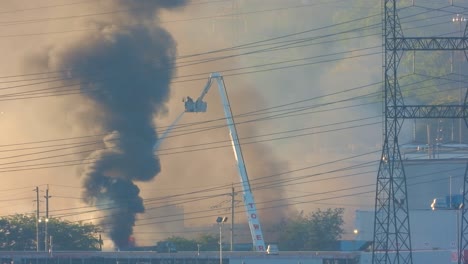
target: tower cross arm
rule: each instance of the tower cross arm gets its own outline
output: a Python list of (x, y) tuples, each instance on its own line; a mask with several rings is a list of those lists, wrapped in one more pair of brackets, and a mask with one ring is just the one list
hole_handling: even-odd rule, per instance
[(461, 118), (465, 119), (468, 118), (468, 107), (465, 105), (406, 105), (402, 106), (387, 106), (387, 113), (389, 118), (415, 119), (426, 119), (451, 118)]
[(391, 38), (387, 39), (386, 45), (386, 49), (390, 50), (411, 51), (425, 51), (448, 50), (468, 50), (468, 37), (398, 37), (396, 38)]

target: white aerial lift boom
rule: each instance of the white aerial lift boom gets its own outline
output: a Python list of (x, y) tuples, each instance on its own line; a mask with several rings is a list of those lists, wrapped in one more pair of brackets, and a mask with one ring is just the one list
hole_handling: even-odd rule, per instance
[(206, 95), (212, 84), (213, 80), (216, 80), (221, 98), (227, 123), (230, 133), (232, 143), (242, 186), (244, 203), (247, 215), (247, 219), (249, 225), (255, 251), (264, 252), (266, 248), (262, 231), (257, 212), (256, 206), (253, 195), (251, 191), (250, 185), (239, 141), (230, 106), (225, 87), (223, 77), (218, 73), (212, 73), (209, 78), (207, 83), (201, 94), (196, 101), (189, 97), (186, 98), (185, 103), (185, 112), (206, 112), (207, 107), (207, 103), (203, 101), (204, 96)]

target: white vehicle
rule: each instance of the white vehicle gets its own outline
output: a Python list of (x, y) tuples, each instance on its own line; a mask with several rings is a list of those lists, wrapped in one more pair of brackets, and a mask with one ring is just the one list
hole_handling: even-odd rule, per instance
[(277, 245), (273, 244), (269, 244), (267, 247), (266, 253), (269, 255), (277, 255), (279, 254), (279, 250)]

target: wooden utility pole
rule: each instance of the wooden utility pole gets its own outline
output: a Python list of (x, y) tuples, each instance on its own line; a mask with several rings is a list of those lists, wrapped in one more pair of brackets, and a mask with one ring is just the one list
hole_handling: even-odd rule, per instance
[(45, 225), (45, 236), (44, 240), (45, 248), (45, 252), (48, 252), (49, 248), (49, 243), (48, 230), (49, 212), (49, 198), (52, 196), (49, 196), (49, 191), (48, 186), (47, 184), (46, 195), (44, 196), (46, 200), (46, 215), (44, 223)]
[(36, 217), (35, 221), (36, 227), (36, 251), (39, 251), (39, 212), (39, 188), (36, 186), (35, 190), (36, 194)]

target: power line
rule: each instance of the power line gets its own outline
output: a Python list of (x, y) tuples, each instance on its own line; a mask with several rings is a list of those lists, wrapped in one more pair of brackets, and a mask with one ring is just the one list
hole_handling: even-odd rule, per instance
[[(140, 8), (125, 9), (119, 10), (114, 10), (103, 12), (86, 14), (74, 15), (58, 17), (52, 17), (36, 19), (22, 20), (0, 21), (0, 26), (7, 26), (24, 24), (44, 22), (51, 21), (63, 20), (79, 18), (88, 17), (107, 15), (130, 12), (130, 11), (141, 10), (146, 7), (142, 7)], [(240, 13), (236, 13), (221, 15), (216, 15), (205, 17), (201, 17), (188, 19), (167, 21), (160, 21), (161, 24), (167, 23), (180, 22), (184, 21), (184, 22), (196, 20), (200, 20), (221, 17), (229, 17), (235, 15), (244, 15), (255, 14), (263, 12), (267, 12), (283, 10), (296, 8), (301, 8), (309, 6), (313, 6), (316, 4), (312, 4), (308, 5), (306, 4), (300, 6), (290, 7), (286, 7), (274, 9), (263, 10), (259, 10)]]
[[(77, 165), (82, 165), (87, 163), (80, 162), (77, 164), (67, 164), (64, 166)], [(58, 162), (61, 163), (69, 163), (73, 161), (67, 161), (65, 162)], [(249, 142), (248, 144), (252, 143), (256, 143), (257, 141), (253, 142)], [(166, 155), (169, 154), (174, 154), (172, 153), (165, 153)], [(269, 139), (272, 140), (277, 140), (278, 138), (274, 139)], [(31, 166), (35, 166), (33, 165), (28, 165), (29, 167)], [(42, 168), (48, 168), (46, 167), (39, 167)], [(288, 137), (282, 137), (285, 138), (290, 138)], [(21, 161), (24, 162), (28, 162), (26, 161)], [(206, 148), (204, 149), (208, 149), (210, 148)], [(33, 168), (29, 168), (27, 169), (31, 169)], [(303, 134), (306, 135), (308, 134)], [(92, 151), (94, 150), (89, 150)], [(377, 124), (376, 122), (375, 124)], [(302, 134), (301, 136), (303, 136)], [(295, 137), (294, 135), (293, 137)], [(93, 143), (95, 143), (94, 141)], [(194, 151), (193, 149), (192, 151)], [(164, 155), (163, 153), (162, 155)], [(54, 157), (56, 157), (55, 155)], [(56, 167), (55, 165), (54, 167)]]
[[(211, 62), (240, 56), (249, 55), (269, 51), (276, 50), (287, 47), (292, 45), (310, 41), (329, 37), (352, 32), (363, 30), (373, 26), (365, 26), (367, 27), (362, 27), (348, 30), (337, 33), (328, 34), (320, 36), (308, 38), (304, 40), (299, 40), (292, 42), (288, 41), (288, 43), (284, 44), (278, 45), (273, 47), (264, 48), (259, 50), (250, 51), (238, 54), (229, 55), (218, 57), (201, 60), (196, 60), (184, 62), (179, 62), (179, 64), (185, 63), (187, 64), (180, 65), (175, 67), (179, 68), (196, 65), (203, 63)], [(277, 43), (273, 43), (269, 45), (273, 45)]]
[(0, 14), (5, 14), (22, 12), (34, 10), (45, 9), (60, 7), (67, 6), (84, 4), (89, 3), (95, 3), (100, 0), (94, 0), (92, 1), (85, 1), (75, 2), (60, 4), (45, 6), (33, 7), (31, 8), (19, 9), (4, 11), (0, 11)]
[[(418, 177), (426, 175), (437, 174), (441, 172), (439, 171), (435, 172), (433, 172), (428, 174), (424, 174), (419, 176), (416, 177)], [(324, 199), (328, 199), (330, 198), (326, 198)], [(187, 218), (184, 219), (187, 220)], [(430, 182), (429, 180), (428, 182)], [(302, 181), (301, 183), (303, 183)]]
[(310, 30), (305, 30), (300, 32), (287, 34), (276, 37), (266, 39), (247, 43), (229, 47), (215, 50), (208, 51), (200, 53), (189, 54), (177, 57), (180, 59), (183, 59), (197, 56), (206, 55), (210, 54), (215, 53), (230, 51), (234, 50), (247, 48), (251, 48), (252, 45), (256, 45), (280, 39), (288, 38), (294, 36), (302, 35), (308, 33), (325, 29), (342, 25), (347, 25), (353, 22), (364, 20), (374, 17), (380, 16), (380, 14), (376, 14), (361, 18), (351, 20), (322, 27), (309, 29)]
[[(63, 163), (68, 163), (67, 166), (74, 165), (80, 165), (87, 164), (82, 162), (81, 162), (77, 164), (71, 164), (69, 163), (73, 161), (67, 161), (65, 162), (60, 162)], [(33, 165), (27, 165), (30, 166), (35, 166)], [(252, 141), (251, 143), (253, 143)], [(91, 149), (90, 151), (92, 151)], [(24, 160), (23, 162), (25, 162)], [(30, 167), (29, 169), (31, 169)]]

